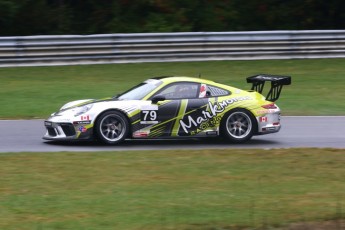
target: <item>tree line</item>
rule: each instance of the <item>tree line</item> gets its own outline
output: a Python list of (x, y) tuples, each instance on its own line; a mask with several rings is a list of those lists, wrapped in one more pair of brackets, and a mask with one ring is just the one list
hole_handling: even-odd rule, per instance
[(139, 33), (152, 32), (178, 32), (219, 31), (286, 30), (335, 29), (345, 29), (345, 0), (235, 0), (0, 0), (0, 36), (48, 35), (71, 34)]

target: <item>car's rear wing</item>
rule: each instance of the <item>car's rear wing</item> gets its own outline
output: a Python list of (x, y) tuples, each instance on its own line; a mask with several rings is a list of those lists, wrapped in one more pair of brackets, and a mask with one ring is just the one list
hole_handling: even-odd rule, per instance
[(268, 93), (267, 92), (266, 100), (274, 102), (275, 101), (279, 98), (283, 85), (290, 85), (291, 83), (291, 77), (289, 76), (269, 75), (265, 74), (261, 74), (253, 76), (247, 78), (247, 83), (252, 83), (252, 87), (251, 90), (254, 90), (260, 93), (262, 93), (266, 80), (271, 82), (271, 87)]

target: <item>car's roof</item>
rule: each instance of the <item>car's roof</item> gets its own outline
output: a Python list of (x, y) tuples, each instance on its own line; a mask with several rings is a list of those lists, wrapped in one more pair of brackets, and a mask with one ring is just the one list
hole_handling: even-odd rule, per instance
[(213, 81), (200, 78), (189, 77), (185, 76), (162, 76), (158, 77), (154, 77), (150, 79), (156, 79), (162, 81), (166, 83), (175, 82), (181, 82), (185, 81), (190, 82), (207, 83), (216, 83)]

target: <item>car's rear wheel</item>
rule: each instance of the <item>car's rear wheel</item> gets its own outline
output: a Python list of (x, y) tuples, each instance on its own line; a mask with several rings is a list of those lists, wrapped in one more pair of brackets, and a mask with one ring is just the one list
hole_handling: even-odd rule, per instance
[(232, 142), (239, 143), (241, 143), (249, 140), (253, 135), (255, 131), (256, 125), (255, 117), (248, 111), (244, 109), (234, 109), (226, 114), (222, 120), (221, 126), (221, 130), (224, 137), (225, 137)]
[(120, 143), (126, 138), (129, 131), (129, 124), (127, 118), (121, 112), (115, 111), (109, 111), (104, 113), (97, 119), (95, 128), (96, 130), (96, 134), (99, 140), (107, 144), (112, 144), (112, 145)]

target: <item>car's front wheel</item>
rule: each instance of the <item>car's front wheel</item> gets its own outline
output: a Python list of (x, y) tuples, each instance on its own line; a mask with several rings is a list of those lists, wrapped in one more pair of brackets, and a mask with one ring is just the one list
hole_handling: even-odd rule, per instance
[(127, 118), (121, 112), (115, 111), (109, 111), (104, 113), (97, 119), (95, 127), (96, 134), (99, 140), (107, 144), (116, 144), (120, 143), (126, 138), (129, 131), (129, 124)]
[(225, 137), (232, 142), (239, 143), (241, 143), (249, 140), (253, 135), (255, 131), (256, 124), (254, 116), (248, 111), (243, 109), (234, 109), (225, 115), (222, 121), (221, 128), (222, 133), (224, 137)]

